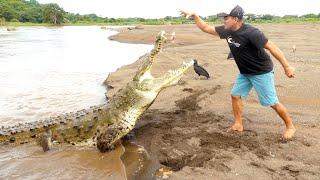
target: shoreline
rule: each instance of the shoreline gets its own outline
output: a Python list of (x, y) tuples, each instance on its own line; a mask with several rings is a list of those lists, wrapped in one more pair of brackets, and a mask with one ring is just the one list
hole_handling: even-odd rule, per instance
[[(226, 42), (202, 32), (193, 25), (179, 25), (145, 26), (141, 29), (124, 30), (112, 37), (112, 40), (128, 43), (138, 43), (153, 44), (155, 35), (161, 30), (165, 30), (169, 34), (176, 31), (176, 42), (172, 44), (166, 44), (162, 52), (156, 60), (151, 73), (156, 77), (169, 70), (180, 66), (185, 59), (196, 58), (200, 64), (208, 70), (212, 77), (208, 80), (199, 80), (191, 69), (186, 73), (178, 85), (163, 90), (135, 127), (135, 142), (145, 147), (152, 157), (159, 161), (163, 168), (169, 168), (171, 179), (179, 179), (187, 177), (195, 179), (207, 178), (211, 176), (221, 179), (248, 178), (260, 177), (269, 178), (303, 178), (312, 179), (320, 176), (320, 157), (315, 154), (320, 154), (320, 144), (317, 138), (320, 134), (317, 130), (320, 126), (319, 122), (320, 92), (316, 89), (320, 84), (316, 74), (320, 72), (320, 50), (317, 45), (320, 41), (311, 37), (317, 36), (316, 31), (320, 26), (316, 24), (308, 25), (262, 25), (258, 26), (270, 39), (276, 43), (285, 54), (292, 66), (296, 67), (297, 78), (293, 79), (286, 78), (279, 63), (274, 61), (275, 66), (276, 86), (280, 101), (284, 103), (294, 120), (298, 129), (296, 136), (292, 141), (286, 142), (278, 141), (284, 128), (280, 118), (270, 109), (260, 105), (253, 90), (244, 101), (244, 111), (245, 131), (241, 134), (224, 132), (233, 121), (229, 91), (238, 72), (234, 62), (226, 59), (229, 51)], [(132, 64), (123, 66), (109, 75), (105, 82), (114, 88), (107, 90), (106, 96), (110, 97), (131, 80), (138, 66), (138, 60)], [(294, 44), (301, 50), (293, 54), (291, 48)], [(309, 102), (308, 98), (314, 100)]]
[[(141, 25), (145, 26), (152, 25), (160, 26), (169, 25), (181, 25), (194, 24), (191, 22), (186, 23), (181, 22), (169, 21), (162, 22), (164, 21), (154, 21), (156, 22), (150, 24), (150, 22), (145, 23), (141, 22), (123, 22), (116, 23), (94, 22), (89, 22), (69, 23), (65, 23), (58, 25), (56, 25), (48, 23), (44, 23), (22, 22), (2, 22), (2, 26), (16, 26), (14, 27), (21, 26), (137, 26)], [(253, 22), (250, 22), (250, 24), (258, 25), (269, 24), (286, 24), (290, 25), (309, 24), (315, 24), (320, 22), (320, 18), (307, 18), (303, 19), (281, 19), (265, 20)], [(206, 23), (211, 24), (216, 24), (221, 22), (218, 20), (216, 21), (205, 21)]]

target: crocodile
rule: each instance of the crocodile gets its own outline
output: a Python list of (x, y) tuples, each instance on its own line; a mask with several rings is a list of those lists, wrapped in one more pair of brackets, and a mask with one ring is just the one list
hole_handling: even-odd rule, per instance
[(95, 145), (102, 152), (106, 152), (112, 150), (117, 142), (131, 131), (134, 127), (137, 121), (141, 116), (153, 103), (160, 92), (165, 88), (176, 84), (187, 70), (194, 65), (193, 59), (185, 63), (179, 68), (175, 70), (170, 70), (160, 77), (152, 77), (151, 72), (152, 66), (158, 54), (162, 51), (163, 45), (167, 40), (165, 32), (161, 31), (156, 37), (154, 48), (148, 53), (140, 57), (138, 61), (141, 64), (131, 82), (129, 82), (104, 104), (98, 106), (94, 106), (86, 110), (84, 109), (75, 113), (67, 113), (50, 119), (22, 124), (11, 127), (4, 127), (0, 128), (0, 143), (10, 145), (22, 144), (26, 143), (37, 142), (41, 145), (44, 151), (50, 150), (52, 144), (68, 143), (74, 145)]

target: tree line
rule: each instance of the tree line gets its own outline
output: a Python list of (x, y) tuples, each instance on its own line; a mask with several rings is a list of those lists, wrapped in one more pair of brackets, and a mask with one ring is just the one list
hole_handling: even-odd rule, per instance
[[(167, 16), (163, 18), (153, 19), (148, 19), (136, 17), (137, 18), (116, 18), (100, 17), (95, 14), (89, 14), (83, 15), (71, 13), (65, 11), (57, 4), (53, 3), (45, 4), (41, 4), (34, 0), (0, 0), (0, 22), (23, 22), (39, 23), (62, 24), (103, 24), (101, 23), (110, 24), (133, 24), (137, 23), (142, 24), (188, 24), (194, 22), (181, 17), (177, 17)], [(302, 16), (290, 15), (286, 15), (282, 17), (270, 15), (268, 14), (264, 15), (246, 14), (246, 21), (259, 23), (262, 22), (284, 22), (307, 21), (312, 21), (320, 22), (320, 13), (318, 14), (307, 14)], [(215, 23), (222, 21), (218, 18), (218, 14), (205, 17), (202, 17), (205, 21)]]

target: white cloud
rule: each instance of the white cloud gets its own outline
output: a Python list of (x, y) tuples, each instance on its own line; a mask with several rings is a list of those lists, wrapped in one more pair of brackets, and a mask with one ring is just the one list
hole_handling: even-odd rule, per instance
[(57, 3), (67, 11), (70, 12), (84, 14), (94, 13), (100, 16), (107, 17), (134, 17), (155, 18), (169, 16), (179, 16), (178, 9), (192, 10), (203, 16), (213, 15), (223, 11), (228, 12), (236, 5), (238, 4), (243, 7), (246, 13), (265, 14), (280, 15), (280, 16), (288, 14), (293, 15), (301, 15), (309, 13), (320, 13), (320, 0), (305, 0), (301, 1), (285, 0), (223, 0), (225, 1), (217, 0), (144, 0), (115, 0), (111, 1), (103, 0), (37, 0), (41, 3)]

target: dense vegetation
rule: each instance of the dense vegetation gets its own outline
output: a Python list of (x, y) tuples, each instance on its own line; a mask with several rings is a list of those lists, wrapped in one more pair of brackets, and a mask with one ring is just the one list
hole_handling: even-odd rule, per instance
[[(82, 15), (71, 13), (65, 12), (59, 5), (51, 3), (52, 4), (40, 4), (35, 0), (0, 0), (0, 25), (5, 25), (8, 21), (10, 25), (11, 24), (34, 23), (61, 24), (82, 24), (80, 25), (89, 24), (105, 24), (116, 25), (139, 24), (184, 24), (193, 23), (193, 21), (184, 19), (186, 18), (168, 16), (163, 18), (155, 19), (133, 18), (116, 18), (100, 17), (95, 14)], [(289, 15), (281, 17), (270, 15), (264, 15), (246, 14), (246, 21), (252, 23), (286, 23), (309, 22), (320, 22), (320, 13), (318, 14), (309, 14), (301, 16)], [(201, 17), (206, 21), (210, 23), (219, 23), (221, 20), (215, 15), (205, 17)]]

